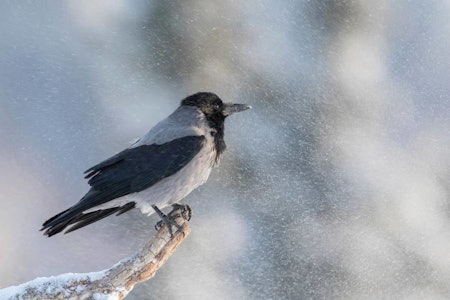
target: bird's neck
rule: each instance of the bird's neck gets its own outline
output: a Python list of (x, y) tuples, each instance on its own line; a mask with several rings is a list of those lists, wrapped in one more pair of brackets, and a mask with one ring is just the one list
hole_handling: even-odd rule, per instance
[(225, 150), (226, 146), (224, 139), (224, 121), (226, 119), (222, 116), (218, 115), (214, 115), (212, 116), (206, 116), (208, 123), (212, 130), (211, 134), (214, 138), (214, 145), (216, 152), (216, 160), (215, 158), (216, 164), (219, 160), (221, 155)]

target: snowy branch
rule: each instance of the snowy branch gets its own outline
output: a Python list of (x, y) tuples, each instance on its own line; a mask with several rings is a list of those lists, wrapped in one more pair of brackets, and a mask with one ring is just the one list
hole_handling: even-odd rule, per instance
[(62, 274), (57, 276), (42, 278), (38, 278), (20, 285), (6, 288), (0, 290), (0, 299), (123, 299), (131, 291), (135, 284), (145, 281), (153, 277), (158, 269), (165, 263), (190, 232), (190, 228), (188, 222), (190, 211), (185, 210), (178, 206), (169, 213), (181, 227), (183, 231), (178, 231), (176, 226), (172, 226), (173, 236), (171, 237), (168, 226), (164, 225), (160, 228), (155, 236), (149, 240), (141, 250), (132, 256), (125, 259), (119, 262), (109, 269), (97, 272), (73, 274), (74, 273)]

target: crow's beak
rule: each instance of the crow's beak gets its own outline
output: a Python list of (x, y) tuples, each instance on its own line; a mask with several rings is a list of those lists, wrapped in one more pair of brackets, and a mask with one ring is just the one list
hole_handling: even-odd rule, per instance
[(250, 106), (245, 104), (241, 104), (225, 103), (224, 105), (223, 112), (222, 110), (223, 115), (228, 116), (234, 114), (234, 113), (243, 111), (253, 108)]

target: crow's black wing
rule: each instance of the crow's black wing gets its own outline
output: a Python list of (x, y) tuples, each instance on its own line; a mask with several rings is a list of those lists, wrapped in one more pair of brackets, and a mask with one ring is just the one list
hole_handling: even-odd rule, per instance
[(205, 141), (205, 136), (188, 136), (179, 138), (161, 145), (154, 144), (150, 145), (143, 145), (133, 148), (127, 149), (97, 165), (89, 169), (85, 173), (90, 172), (85, 178), (90, 178), (88, 182), (92, 187), (96, 191), (115, 198), (144, 190), (164, 178), (174, 174), (190, 162), (192, 159), (200, 150)]

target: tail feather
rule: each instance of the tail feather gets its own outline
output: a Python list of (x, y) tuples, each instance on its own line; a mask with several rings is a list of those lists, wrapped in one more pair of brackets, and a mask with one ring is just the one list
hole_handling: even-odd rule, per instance
[(65, 234), (81, 228), (100, 220), (120, 210), (120, 207), (113, 207), (115, 208), (110, 208), (93, 212), (91, 212), (89, 216), (86, 217), (82, 215), (79, 219), (73, 221), (74, 225), (69, 228), (69, 229), (65, 231)]
[(130, 202), (122, 206), (114, 207), (95, 211), (87, 213), (83, 213), (76, 209), (76, 206), (66, 210), (56, 215), (44, 222), (41, 231), (45, 229), (44, 234), (49, 237), (54, 235), (62, 231), (72, 224), (75, 224), (65, 231), (65, 234), (81, 228), (88, 225), (100, 220), (112, 214), (117, 212), (117, 216), (135, 207), (136, 202)]
[(57, 214), (43, 223), (43, 229), (42, 227), (41, 231), (46, 228), (48, 224), (52, 222), (59, 217), (65, 213), (69, 211), (69, 209), (65, 210)]

